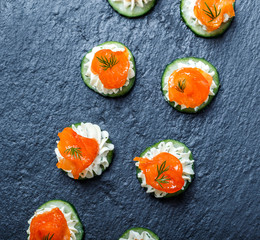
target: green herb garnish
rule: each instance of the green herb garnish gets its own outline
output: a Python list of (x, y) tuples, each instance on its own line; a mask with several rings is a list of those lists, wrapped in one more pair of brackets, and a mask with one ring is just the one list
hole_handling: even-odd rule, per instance
[(119, 62), (113, 53), (112, 55), (111, 53), (111, 57), (109, 59), (106, 57), (101, 56), (100, 58), (98, 57), (97, 56), (98, 61), (102, 64), (100, 65), (105, 71), (110, 68), (111, 68)]
[(44, 237), (43, 236), (43, 240), (51, 240), (53, 238), (54, 234), (53, 234), (50, 236), (49, 237), (50, 233), (47, 233), (49, 234)]
[(215, 3), (213, 6), (214, 6), (214, 14), (206, 2), (204, 2), (208, 10), (204, 10), (203, 8), (203, 10), (207, 16), (209, 16), (212, 20), (208, 22), (211, 22), (220, 15), (221, 11), (221, 8), (217, 14), (217, 11)]
[(186, 88), (186, 79), (184, 79), (179, 81), (178, 82), (178, 86), (175, 86), (175, 89), (180, 92), (183, 93), (184, 93), (184, 89)]
[(73, 147), (66, 149), (64, 153), (70, 154), (75, 158), (77, 158), (81, 160), (82, 154), (81, 150), (79, 149), (81, 148), (76, 148)]
[(165, 167), (166, 165), (166, 161), (165, 161), (161, 164), (160, 168), (157, 164), (157, 170), (158, 174), (155, 180), (162, 188), (164, 187), (160, 184), (165, 184), (170, 182), (168, 181), (172, 179), (166, 177), (163, 173), (169, 170), (169, 165), (166, 169)]

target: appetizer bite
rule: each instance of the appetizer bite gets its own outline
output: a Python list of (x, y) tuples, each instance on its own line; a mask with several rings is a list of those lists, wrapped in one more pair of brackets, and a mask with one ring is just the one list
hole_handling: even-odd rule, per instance
[(210, 103), (218, 91), (219, 86), (219, 82), (218, 73), (215, 67), (204, 59), (189, 57), (175, 60), (171, 64), (167, 65), (162, 78), (161, 88), (165, 99), (170, 105), (179, 111), (184, 112), (191, 113), (195, 113), (201, 110)]
[(156, 2), (156, 0), (108, 0), (108, 1), (114, 10), (118, 12), (118, 13), (122, 15), (130, 18), (134, 17), (138, 17), (144, 15), (150, 11), (154, 6)]
[(183, 143), (173, 140), (168, 139), (161, 141), (146, 149), (139, 157), (135, 157), (136, 165), (137, 177), (140, 182), (142, 187), (147, 188), (147, 193), (152, 193), (157, 198), (170, 197), (178, 195), (186, 190), (191, 182), (194, 176), (194, 161), (190, 150)]
[(27, 231), (28, 236), (28, 240), (79, 240), (83, 239), (84, 232), (83, 227), (76, 211), (74, 207), (69, 203), (65, 201), (59, 200), (52, 200), (47, 202), (38, 208), (34, 214), (28, 222), (29, 223), (29, 227)]
[(224, 33), (228, 28), (232, 20), (235, 15), (234, 6), (235, 0), (181, 0), (180, 11), (181, 9), (181, 15), (184, 21), (189, 28), (197, 35), (204, 37), (213, 37), (218, 36)]
[(135, 76), (136, 74), (134, 57), (128, 48), (122, 44), (118, 42), (106, 42), (102, 44), (95, 47), (85, 55), (82, 61), (81, 66), (81, 73), (83, 80), (88, 87), (98, 93), (104, 96), (111, 97), (118, 97), (126, 94), (133, 87), (135, 80)]
[(150, 230), (149, 229), (136, 227), (137, 228), (132, 228), (128, 230), (121, 236), (119, 240), (159, 240), (159, 237), (154, 233)]
[(57, 141), (57, 147), (55, 150), (56, 155), (58, 160), (57, 167), (67, 172), (68, 176), (75, 179), (81, 179), (92, 178), (96, 175), (101, 175), (104, 170), (109, 166), (112, 160), (113, 154), (114, 146), (109, 139), (109, 135), (107, 131), (101, 131), (100, 126), (90, 123), (78, 123), (73, 125), (70, 127), (66, 127), (62, 132), (58, 134), (60, 141)]

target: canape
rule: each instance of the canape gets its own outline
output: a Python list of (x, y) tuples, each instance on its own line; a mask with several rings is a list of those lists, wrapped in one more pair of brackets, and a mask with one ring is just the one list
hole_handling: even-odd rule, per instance
[(154, 233), (150, 230), (145, 228), (136, 227), (128, 230), (121, 236), (119, 240), (159, 240), (159, 237)]
[(122, 96), (129, 92), (134, 85), (136, 73), (134, 57), (129, 49), (121, 43), (117, 42), (113, 42), (109, 41), (111, 42), (106, 42), (95, 47), (85, 55), (82, 61), (81, 66), (81, 73), (83, 80), (88, 87), (98, 93), (104, 96), (109, 97), (117, 97)]
[(231, 23), (233, 18), (234, 18), (235, 14), (234, 8), (235, 0), (181, 0), (180, 10), (181, 14), (183, 20), (190, 29), (197, 35), (203, 37), (214, 37), (218, 36), (222, 34), (227, 30)]
[(57, 147), (55, 150), (56, 155), (58, 160), (57, 167), (65, 171), (69, 177), (82, 180), (88, 178), (92, 178), (96, 175), (101, 175), (103, 171), (107, 169), (112, 161), (114, 146), (111, 142), (109, 138), (109, 133), (106, 131), (102, 131), (99, 126), (91, 123), (78, 123), (66, 128), (61, 132), (58, 135), (60, 139), (57, 143)]
[(150, 11), (154, 6), (156, 2), (156, 0), (108, 0), (108, 1), (114, 10), (118, 12), (118, 13), (122, 15), (130, 18), (137, 17), (144, 15)]
[(142, 187), (147, 189), (146, 192), (153, 194), (156, 198), (169, 197), (176, 196), (182, 193), (187, 189), (191, 182), (194, 176), (194, 161), (191, 152), (187, 146), (182, 143), (175, 140), (168, 139), (159, 142), (147, 148), (139, 157), (135, 157), (137, 177), (140, 182)]
[(218, 73), (215, 67), (204, 59), (199, 58), (189, 57), (175, 60), (171, 64), (167, 65), (162, 78), (161, 86), (164, 97), (167, 102), (173, 107), (179, 111), (184, 112), (191, 113), (195, 113), (201, 110), (209, 104), (217, 93), (219, 88), (219, 80)]
[(65, 201), (59, 200), (52, 200), (47, 202), (38, 208), (34, 214), (28, 222), (29, 223), (29, 227), (27, 231), (28, 236), (28, 240), (58, 240), (62, 239), (67, 240), (79, 240), (83, 239), (84, 232), (83, 227), (76, 211), (74, 207), (69, 203)]

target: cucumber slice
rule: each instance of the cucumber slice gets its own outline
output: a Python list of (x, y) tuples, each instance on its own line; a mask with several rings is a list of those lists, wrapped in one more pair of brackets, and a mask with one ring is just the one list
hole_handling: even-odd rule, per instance
[(132, 18), (141, 16), (146, 14), (153, 8), (157, 1), (158, 0), (152, 0), (152, 1), (147, 3), (146, 5), (144, 2), (144, 7), (135, 6), (133, 10), (131, 10), (131, 7), (125, 7), (123, 2), (115, 2), (112, 0), (108, 0), (108, 1), (114, 10), (118, 12), (120, 14), (127, 17)]
[[(129, 83), (128, 86), (123, 86), (121, 91), (117, 92), (118, 93), (107, 94), (101, 93), (94, 87), (90, 84), (90, 78), (86, 76), (86, 75), (88, 68), (88, 67), (84, 65), (89, 61), (86, 57), (86, 55), (85, 55), (81, 63), (81, 75), (84, 82), (89, 88), (98, 93), (106, 97), (119, 97), (124, 95), (130, 91), (133, 86), (135, 81), (135, 77), (129, 79)], [(113, 44), (119, 47), (125, 47), (128, 49), (130, 56), (130, 60), (133, 64), (133, 69), (136, 75), (135, 61), (133, 56), (131, 52), (126, 46), (121, 43), (112, 41), (107, 41), (109, 42), (105, 42), (97, 46), (102, 46), (107, 44), (109, 45)], [(93, 50), (91, 50), (87, 53), (89, 53)]]
[(137, 233), (142, 234), (144, 232), (148, 232), (154, 240), (159, 240), (159, 237), (154, 233), (150, 230), (145, 228), (136, 227), (134, 228), (128, 229), (119, 239), (119, 240), (123, 239), (127, 239), (129, 238), (129, 234), (131, 230), (135, 232), (139, 232)]
[(76, 210), (74, 206), (71, 204), (65, 201), (61, 200), (52, 200), (45, 203), (38, 208), (39, 209), (52, 208), (50, 207), (55, 206), (61, 209), (63, 206), (64, 208), (65, 213), (71, 213), (71, 216), (72, 220), (77, 221), (77, 223), (75, 226), (78, 232), (74, 235), (76, 235), (76, 240), (82, 240), (84, 235), (84, 229), (82, 224), (80, 220)]
[[(172, 142), (174, 147), (178, 148), (179, 147), (184, 147), (184, 152), (187, 153), (190, 151), (188, 147), (184, 144), (178, 141), (170, 139), (166, 139), (168, 140), (163, 140), (145, 149), (140, 155), (140, 157), (144, 157), (145, 155), (150, 149), (155, 147), (155, 148), (162, 142), (166, 143), (168, 142)], [(191, 182), (187, 181), (186, 185), (185, 185), (184, 189), (182, 189), (174, 193), (169, 193), (163, 197), (166, 198), (173, 197), (178, 195), (184, 192), (188, 187), (192, 181), (194, 177), (194, 175), (191, 175)], [(138, 177), (138, 173), (142, 171), (141, 170), (139, 167), (136, 167), (136, 175), (140, 183), (142, 184), (142, 179)], [(191, 160), (193, 160), (193, 157), (191, 152), (189, 158)], [(193, 162), (192, 166), (193, 172), (194, 170), (194, 164)]]
[[(234, 18), (231, 18), (226, 22), (221, 25), (218, 29), (211, 32), (209, 32), (203, 29), (204, 28), (200, 25), (196, 25), (191, 19), (189, 13), (185, 7), (186, 3), (187, 5), (188, 0), (181, 0), (180, 8), (180, 12), (183, 20), (188, 27), (198, 36), (207, 38), (216, 37), (222, 35), (229, 27), (233, 19)], [(235, 6), (234, 4), (233, 6)]]
[[(162, 77), (161, 88), (163, 94), (165, 99), (172, 107), (181, 112), (192, 113), (197, 113), (208, 105), (209, 105), (212, 100), (216, 95), (218, 91), (220, 85), (219, 82), (219, 78), (217, 69), (210, 63), (204, 59), (200, 58), (189, 57), (185, 58), (178, 59), (166, 66), (166, 67)], [(210, 95), (207, 101), (203, 103), (195, 109), (196, 108), (186, 108), (182, 109), (180, 105), (175, 106), (175, 102), (170, 102), (166, 97), (167, 91), (163, 90), (165, 86), (167, 83), (168, 78), (177, 68), (178, 70), (178, 63), (189, 64), (187, 63), (191, 60), (194, 62), (201, 62), (209, 66), (209, 70), (214, 73), (213, 80), (216, 86), (213, 91), (214, 95), (214, 96)]]
[[(109, 167), (112, 161), (114, 152), (114, 150), (112, 150), (108, 152), (107, 156), (107, 160), (109, 164), (109, 166), (106, 168), (105, 169), (102, 165), (100, 166), (102, 170), (102, 173)], [(86, 177), (84, 178), (80, 176), (78, 177), (80, 178), (76, 179), (72, 178), (75, 180), (85, 180), (89, 178)], [(75, 123), (77, 124), (72, 124), (75, 125), (76, 127), (80, 125), (82, 123)], [(109, 139), (105, 142), (110, 143), (111, 143), (113, 142)], [(68, 174), (68, 172), (62, 169), (61, 169), (64, 173)], [(94, 176), (98, 176), (97, 175), (94, 171)], [(68, 126), (71, 128), (72, 128), (72, 125)]]

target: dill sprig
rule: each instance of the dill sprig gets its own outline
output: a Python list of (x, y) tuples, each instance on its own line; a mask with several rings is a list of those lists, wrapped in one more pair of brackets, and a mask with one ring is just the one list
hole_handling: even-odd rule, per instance
[(168, 181), (172, 179), (166, 177), (163, 173), (169, 170), (169, 165), (166, 169), (165, 167), (166, 165), (166, 161), (165, 161), (161, 164), (160, 168), (157, 164), (157, 170), (158, 174), (155, 180), (162, 188), (164, 187), (160, 184), (165, 184), (170, 182)]
[(111, 53), (111, 57), (109, 59), (106, 57), (101, 56), (100, 58), (98, 57), (97, 56), (98, 61), (102, 64), (100, 65), (105, 71), (109, 68), (111, 68), (119, 62), (113, 53), (112, 55)]
[(70, 154), (71, 155), (75, 158), (79, 158), (77, 159), (81, 160), (82, 154), (81, 150), (79, 149), (81, 148), (77, 148), (71, 147), (67, 149), (66, 149), (64, 153)]
[(178, 86), (175, 86), (175, 89), (180, 92), (183, 93), (184, 93), (184, 89), (186, 88), (186, 79), (182, 79), (184, 80), (179, 80), (178, 82)]
[(220, 15), (221, 11), (221, 8), (218, 13), (216, 7), (215, 3), (213, 6), (214, 6), (214, 14), (211, 9), (206, 2), (204, 2), (208, 10), (204, 10), (203, 8), (203, 10), (207, 16), (208, 16), (213, 20), (208, 21), (211, 22)]
[(51, 240), (53, 238), (54, 234), (51, 235), (51, 237), (49, 232), (44, 238), (43, 236), (43, 240)]

